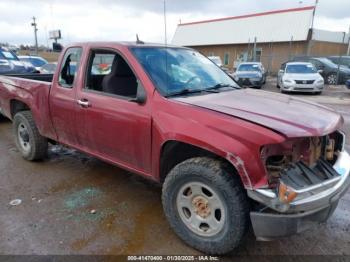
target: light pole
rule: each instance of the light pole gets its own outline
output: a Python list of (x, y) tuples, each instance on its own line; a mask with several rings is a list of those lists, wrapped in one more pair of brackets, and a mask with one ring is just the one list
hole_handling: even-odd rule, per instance
[(314, 26), (314, 22), (317, 6), (319, 2), (319, 0), (315, 0), (315, 6), (313, 12), (311, 24), (311, 34), (308, 45), (307, 50), (307, 55), (309, 56), (311, 53), (311, 51), (313, 43), (313, 36)]
[(33, 19), (33, 23), (32, 21), (31, 26), (33, 26), (34, 30), (35, 42), (35, 51), (37, 55), (38, 53), (38, 46), (37, 33), (38, 29), (37, 28), (36, 19), (35, 17), (31, 18)]

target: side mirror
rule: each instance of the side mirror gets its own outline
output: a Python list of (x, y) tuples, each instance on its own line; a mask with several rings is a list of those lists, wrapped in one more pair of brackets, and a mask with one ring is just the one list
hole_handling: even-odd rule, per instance
[(139, 104), (143, 104), (145, 103), (147, 99), (147, 95), (143, 86), (140, 82), (141, 81), (137, 80), (137, 92), (136, 97), (129, 100), (130, 102), (134, 102)]
[(285, 71), (281, 69), (280, 71), (279, 69), (279, 74), (283, 74)]
[(323, 74), (323, 70), (319, 70), (317, 71), (319, 74)]

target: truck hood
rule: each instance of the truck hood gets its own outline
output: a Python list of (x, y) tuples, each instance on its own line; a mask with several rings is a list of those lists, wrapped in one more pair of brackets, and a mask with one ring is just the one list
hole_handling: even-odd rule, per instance
[(315, 103), (308, 102), (300, 99), (285, 95), (270, 92), (247, 89), (242, 90), (238, 90), (205, 95), (184, 97), (175, 98), (175, 100), (192, 105), (208, 109), (255, 123), (273, 130), (290, 138), (296, 137), (321, 136), (328, 134), (336, 130), (343, 124), (343, 120), (342, 116), (333, 110)]

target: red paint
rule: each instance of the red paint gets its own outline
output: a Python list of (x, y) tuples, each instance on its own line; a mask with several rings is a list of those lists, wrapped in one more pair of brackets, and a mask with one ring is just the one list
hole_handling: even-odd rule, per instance
[(314, 6), (307, 6), (309, 7), (297, 8), (288, 9), (272, 11), (259, 13), (246, 15), (237, 16), (221, 18), (208, 20), (198, 21), (194, 22), (184, 23), (178, 24), (178, 26), (182, 26), (198, 24), (205, 23), (217, 22), (222, 21), (239, 19), (255, 17), (270, 15), (283, 13), (294, 12), (310, 10), (312, 10), (316, 7)]
[[(257, 188), (267, 185), (267, 178), (265, 168), (261, 160), (260, 150), (263, 145), (280, 144), (292, 137), (317, 136), (332, 132), (341, 126), (342, 118), (337, 113), (319, 105), (303, 102), (297, 99), (265, 92), (240, 90), (225, 93), (174, 99), (163, 98), (156, 90), (152, 82), (129, 50), (130, 43), (90, 43), (73, 45), (83, 47), (82, 60), (73, 89), (64, 89), (57, 84), (58, 74), (54, 76), (52, 84), (37, 81), (6, 77), (0, 77), (0, 106), (6, 116), (10, 117), (10, 100), (15, 99), (26, 104), (32, 111), (39, 130), (42, 135), (106, 161), (155, 180), (160, 181), (160, 163), (162, 148), (169, 141), (183, 142), (209, 151), (228, 160), (236, 168), (246, 188)], [(88, 62), (88, 55), (91, 48), (105, 48), (117, 50), (129, 63), (145, 89), (147, 100), (143, 105), (118, 98), (84, 90), (84, 82), (85, 68)], [(76, 102), (80, 99), (88, 99), (92, 107), (82, 108)]]

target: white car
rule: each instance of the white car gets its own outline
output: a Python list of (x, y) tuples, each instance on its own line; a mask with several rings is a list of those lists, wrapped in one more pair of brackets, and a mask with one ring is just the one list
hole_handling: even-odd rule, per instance
[(280, 89), (282, 93), (289, 92), (310, 92), (314, 93), (321, 94), (324, 88), (324, 80), (320, 73), (322, 72), (317, 70), (313, 64), (304, 62), (290, 62), (288, 63), (282, 64), (281, 69), (278, 73), (277, 81), (277, 85)]
[(209, 56), (208, 58), (217, 65), (217, 66), (222, 67), (223, 65), (221, 58), (218, 56)]
[(33, 56), (27, 55), (25, 56), (18, 56), (18, 57), (21, 61), (26, 62), (32, 65), (36, 68), (37, 71), (39, 71), (41, 67), (48, 63), (48, 61), (43, 58), (38, 56)]

